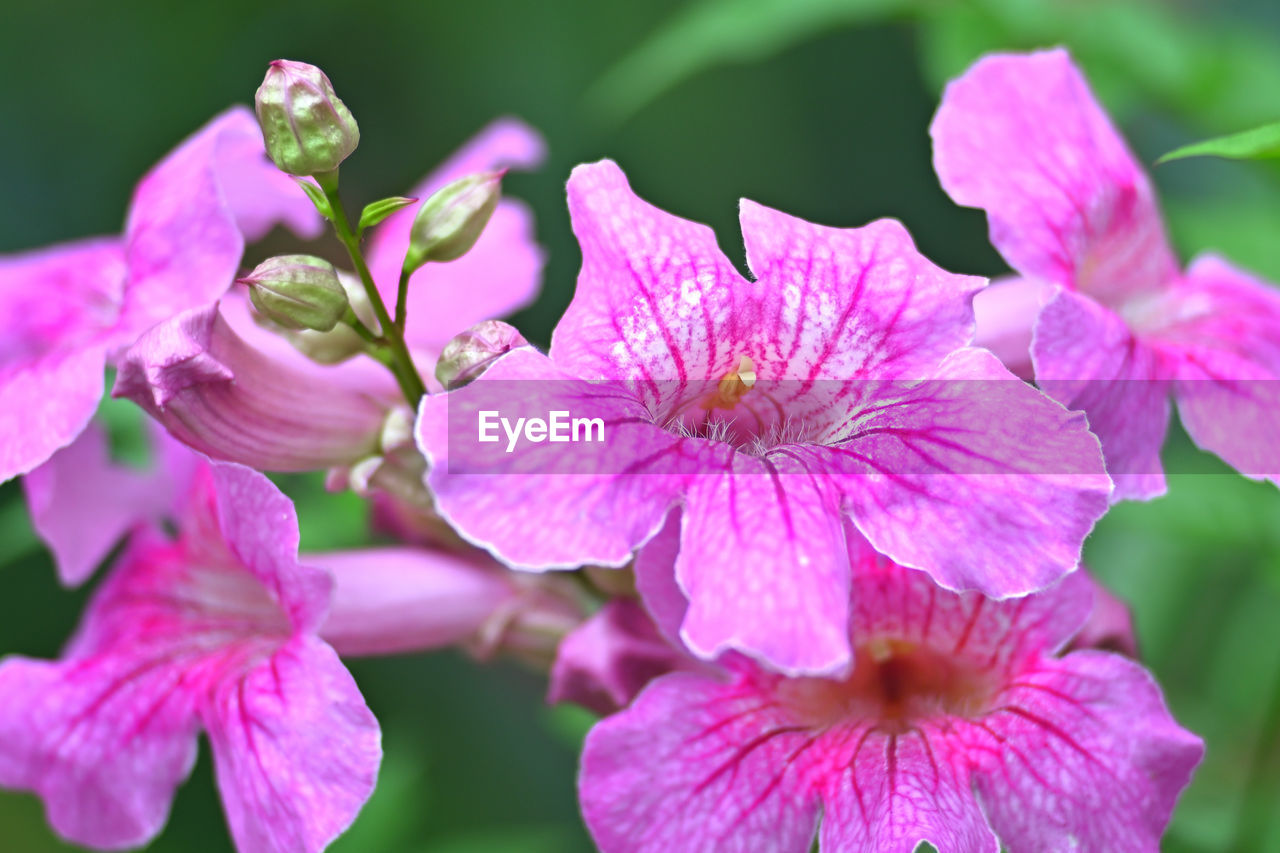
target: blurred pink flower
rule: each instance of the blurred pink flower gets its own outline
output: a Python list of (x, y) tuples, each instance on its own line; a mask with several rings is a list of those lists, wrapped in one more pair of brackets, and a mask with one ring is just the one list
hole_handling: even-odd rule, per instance
[[(944, 272), (919, 254), (901, 224), (885, 219), (855, 230), (820, 227), (744, 200), (740, 209), (748, 261), (757, 279), (744, 279), (720, 251), (710, 229), (665, 213), (636, 197), (616, 164), (606, 161), (576, 168), (568, 184), (570, 210), (584, 258), (575, 298), (555, 331), (549, 357), (524, 347), (498, 358), (480, 379), (459, 390), (422, 401), (417, 443), (433, 465), (427, 479), (439, 511), (464, 537), (515, 567), (536, 569), (592, 564), (620, 566), (660, 529), (674, 506), (682, 506), (677, 576), (692, 602), (682, 630), (685, 641), (704, 658), (735, 647), (792, 672), (832, 672), (847, 665), (851, 654), (846, 631), (851, 570), (844, 556), (848, 519), (882, 551), (953, 588), (975, 588), (1004, 597), (1049, 585), (1076, 566), (1082, 540), (1106, 506), (1110, 488), (1096, 440), (1077, 417), (1009, 374), (990, 353), (967, 346), (972, 334), (971, 298), (982, 280)], [(561, 410), (608, 425), (601, 444), (533, 444), (509, 453), (500, 444), (476, 444), (478, 414), (486, 409), (512, 416)]]
[(1125, 657), (1098, 651), (1058, 652), (1090, 614), (1091, 582), (1079, 572), (1049, 590), (1016, 600), (1000, 601), (942, 590), (920, 572), (898, 567), (865, 548), (849, 556), (857, 565), (850, 636), (856, 651), (852, 673), (830, 678), (786, 678), (732, 653), (721, 658), (719, 675), (679, 672), (658, 677), (627, 709), (597, 724), (585, 742), (579, 785), (584, 817), (602, 851), (809, 851), (816, 832), (822, 851), (859, 850), (910, 853), (925, 839), (945, 853), (1045, 850), (1156, 851), (1174, 805), (1204, 751), (1200, 740), (1173, 721), (1150, 674)]
[[(193, 769), (199, 730), (207, 732), (231, 833), (238, 848), (247, 853), (320, 850), (349, 825), (373, 789), (381, 755), (379, 726), (334, 650), (316, 635), (330, 604), (331, 578), (324, 570), (298, 564), (298, 528), (293, 506), (263, 475), (238, 465), (191, 460), (190, 451), (178, 450), (191, 464), (172, 472), (181, 483), (167, 514), (177, 519), (178, 536), (171, 540), (153, 521), (138, 527), (92, 600), (79, 629), (59, 662), (45, 662), (12, 655), (0, 663), (0, 786), (34, 791), (44, 800), (50, 823), (64, 838), (89, 846), (111, 849), (144, 845), (162, 830), (175, 789)], [(107, 482), (91, 471), (90, 484)]]
[[(272, 471), (299, 471), (351, 464), (380, 452), (385, 421), (404, 401), (388, 373), (373, 360), (357, 357), (334, 365), (322, 365), (303, 355), (282, 337), (256, 323), (242, 291), (236, 290), (221, 299), (176, 315), (152, 329), (123, 356), (113, 395), (134, 400), (186, 444), (213, 457)], [(409, 293), (416, 305), (409, 311), (405, 337), (424, 377), (430, 381), (436, 358), (452, 336), (481, 320), (510, 312), (530, 302), (539, 287), (544, 257), (533, 237), (532, 213), (521, 203), (510, 199), (500, 202), (483, 234), (468, 255), (447, 264), (428, 264), (411, 278)], [(413, 191), (420, 199), (462, 174), (501, 167), (530, 168), (542, 160), (543, 144), (536, 132), (514, 119), (498, 119)], [(400, 266), (409, 241), (409, 228), (418, 204), (394, 214), (374, 230), (367, 254), (370, 269), (388, 304), (394, 306)]]
[(253, 113), (238, 106), (220, 115), (179, 146), (142, 179), (134, 192), (123, 236), (83, 240), (0, 259), (0, 402), (0, 481), (31, 470), (74, 439), (88, 423), (102, 395), (103, 368), (150, 326), (183, 310), (218, 297), (232, 284), (246, 240), (257, 240), (279, 221), (308, 237), (319, 233), (320, 220), (304, 194), (268, 162)]
[(993, 288), (979, 312), (979, 342), (992, 346), (1015, 370), (1025, 363), (1028, 344), (1038, 384), (1069, 407), (1085, 411), (1102, 444), (1116, 487), (1113, 499), (1155, 497), (1166, 489), (1160, 454), (1170, 415), (1169, 395), (1177, 400), (1183, 424), (1194, 441), (1249, 477), (1280, 482), (1280, 335), (1280, 292), (1212, 255), (1198, 258), (1183, 272), (1168, 244), (1150, 181), (1104, 113), (1065, 49), (1025, 55), (990, 55), (948, 86), (932, 126), (935, 167), (944, 188), (957, 203), (987, 210), (992, 242), (1022, 278)]

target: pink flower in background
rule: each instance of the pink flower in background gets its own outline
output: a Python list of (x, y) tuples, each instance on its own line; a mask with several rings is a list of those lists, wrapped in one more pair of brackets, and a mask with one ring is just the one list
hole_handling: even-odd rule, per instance
[[(222, 299), (171, 317), (141, 338), (123, 357), (113, 396), (131, 398), (185, 443), (213, 457), (274, 471), (299, 471), (351, 464), (380, 452), (385, 420), (404, 400), (385, 369), (370, 359), (355, 358), (333, 365), (320, 365), (255, 321), (243, 293), (237, 290)], [(519, 201), (502, 200), (472, 251), (454, 262), (427, 265), (412, 277), (409, 292), (415, 303), (408, 316), (405, 336), (423, 375), (430, 381), (435, 359), (451, 337), (477, 321), (513, 311), (527, 304), (538, 291), (544, 258), (533, 237), (532, 213)], [(503, 167), (530, 168), (542, 160), (543, 144), (536, 132), (511, 118), (494, 122), (414, 190), (421, 198), (466, 173)], [(370, 269), (391, 307), (416, 205), (392, 216), (374, 230), (367, 254)]]
[(74, 439), (90, 420), (102, 395), (103, 368), (152, 324), (218, 296), (232, 284), (246, 240), (258, 239), (279, 221), (308, 237), (319, 233), (320, 220), (304, 195), (267, 160), (253, 113), (238, 106), (214, 119), (154, 167), (135, 189), (123, 236), (84, 240), (0, 259), (0, 326), (6, 330), (0, 344), (0, 481), (31, 470)]
[[(417, 443), (433, 465), (428, 478), (439, 512), (466, 538), (516, 567), (542, 569), (585, 564), (622, 565), (661, 528), (674, 507), (681, 506), (676, 577), (691, 601), (681, 636), (699, 655), (710, 658), (728, 648), (747, 651), (791, 672), (835, 672), (849, 665), (847, 630), (851, 568), (846, 559), (847, 518), (882, 551), (954, 588), (976, 588), (997, 596), (1022, 594), (1053, 582), (1076, 566), (1082, 539), (1106, 507), (1110, 487), (1096, 441), (1077, 417), (1010, 375), (990, 353), (966, 346), (972, 334), (971, 297), (982, 281), (941, 271), (918, 253), (901, 224), (886, 219), (858, 229), (823, 228), (743, 200), (740, 215), (753, 280), (744, 279), (721, 253), (709, 228), (666, 214), (636, 197), (616, 164), (606, 161), (576, 168), (568, 184), (570, 212), (585, 257), (574, 300), (556, 330), (549, 357), (523, 347), (500, 357), (477, 382), (423, 401)], [(533, 444), (507, 452), (502, 444), (477, 444), (477, 417), (483, 409), (522, 415), (560, 410), (601, 419), (608, 434), (602, 444)]]
[(1280, 328), (1280, 292), (1214, 256), (1200, 257), (1183, 272), (1168, 245), (1150, 182), (1102, 110), (1066, 51), (1059, 49), (1032, 55), (988, 55), (948, 87), (932, 127), (935, 167), (944, 188), (958, 203), (987, 210), (992, 242), (1022, 278), (993, 289), (979, 318), (987, 320), (979, 335), (1017, 368), (1029, 344), (1036, 382), (1070, 408), (1084, 410), (1101, 442), (1117, 486), (1114, 498), (1151, 498), (1166, 491), (1159, 454), (1168, 426), (1171, 392), (1191, 439), (1249, 477), (1280, 481)]
[[(329, 607), (332, 580), (324, 570), (298, 564), (298, 527), (292, 504), (264, 476), (239, 465), (194, 461), (168, 514), (178, 519), (178, 537), (170, 540), (153, 523), (136, 530), (92, 600), (79, 629), (60, 661), (50, 663), (11, 655), (0, 666), (0, 786), (33, 791), (44, 800), (50, 823), (65, 839), (110, 850), (143, 845), (157, 835), (164, 823), (176, 788), (192, 771), (200, 729), (208, 735), (229, 826), (238, 849), (245, 851), (319, 851), (350, 824), (373, 789), (381, 755), (379, 726), (334, 650), (316, 635)], [(100, 472), (87, 471), (90, 485), (107, 482)]]
[(925, 574), (894, 565), (864, 548), (849, 556), (857, 565), (850, 635), (857, 657), (851, 674), (836, 678), (788, 678), (732, 654), (722, 657), (720, 676), (682, 672), (662, 676), (645, 689), (629, 708), (597, 724), (585, 742), (579, 785), (584, 817), (602, 851), (809, 851), (816, 832), (820, 849), (910, 853), (926, 839), (944, 853), (1057, 850), (1156, 851), (1175, 802), (1203, 753), (1202, 742), (1173, 721), (1150, 674), (1126, 658), (1102, 651), (1057, 652), (1090, 614), (1090, 581), (1078, 572), (1049, 590), (1011, 602), (948, 592), (933, 585)]

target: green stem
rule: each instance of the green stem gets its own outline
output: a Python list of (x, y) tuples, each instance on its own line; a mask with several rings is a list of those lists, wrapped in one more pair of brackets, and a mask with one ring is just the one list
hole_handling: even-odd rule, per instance
[(408, 284), (411, 273), (407, 270), (402, 269), (399, 279), (397, 293), (396, 311), (394, 324), (402, 336), (403, 334), (407, 318), (407, 292)]
[(382, 330), (382, 338), (391, 351), (393, 362), (390, 366), (408, 402), (415, 407), (426, 392), (425, 385), (416, 370), (404, 339), (402, 328), (394, 323), (373, 280), (359, 246), (359, 239), (352, 230), (339, 197), (336, 171), (323, 175), (317, 175), (316, 179), (332, 210), (335, 232), (347, 251), (364, 287)]

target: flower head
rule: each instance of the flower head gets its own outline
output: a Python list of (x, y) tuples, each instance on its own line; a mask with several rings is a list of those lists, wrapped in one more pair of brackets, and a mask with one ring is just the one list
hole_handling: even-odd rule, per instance
[(1078, 572), (1053, 589), (1014, 601), (996, 602), (974, 593), (958, 594), (939, 589), (924, 576), (859, 548), (850, 639), (856, 651), (852, 672), (834, 678), (785, 677), (732, 654), (723, 658), (720, 675), (679, 672), (657, 678), (627, 709), (597, 724), (585, 743), (579, 787), (585, 821), (604, 852), (666, 850), (809, 851), (816, 831), (821, 851), (864, 850), (909, 853), (926, 839), (943, 853), (1080, 849), (1099, 851), (1155, 850), (1178, 795), (1202, 755), (1202, 742), (1173, 721), (1151, 676), (1127, 658), (1095, 650), (1056, 655), (1090, 612), (1090, 583)]
[(1024, 55), (988, 55), (949, 85), (932, 126), (936, 168), (944, 188), (959, 203), (987, 210), (992, 242), (1021, 277), (993, 291), (985, 312), (990, 324), (979, 333), (1008, 359), (1022, 364), (1028, 342), (1038, 384), (1069, 407), (1085, 411), (1101, 442), (1117, 486), (1114, 498), (1151, 498), (1166, 490), (1159, 452), (1168, 428), (1170, 392), (1192, 439), (1250, 477), (1280, 480), (1280, 446), (1270, 439), (1280, 428), (1280, 292), (1213, 256), (1202, 257), (1181, 271), (1168, 244), (1149, 180), (1089, 90), (1089, 86), (1064, 49)]
[[(1010, 375), (989, 353), (965, 346), (972, 333), (971, 297), (982, 281), (941, 271), (918, 253), (902, 225), (886, 219), (858, 229), (824, 228), (744, 200), (740, 215), (754, 281), (742, 278), (719, 250), (709, 229), (664, 213), (635, 197), (618, 166), (608, 162), (578, 167), (569, 181), (569, 206), (584, 258), (575, 298), (555, 332), (549, 357), (524, 347), (505, 354), (467, 387), (422, 401), (418, 443), (433, 465), (428, 478), (440, 511), (465, 537), (515, 566), (534, 569), (585, 564), (622, 565), (680, 509), (676, 575), (692, 602), (683, 627), (684, 641), (705, 658), (736, 647), (790, 671), (832, 672), (849, 664), (847, 621), (851, 570), (845, 556), (849, 521), (880, 550), (954, 588), (976, 588), (997, 596), (1020, 594), (1053, 582), (1075, 566), (1083, 537), (1106, 506), (1110, 488), (1097, 446), (1082, 420)], [(486, 412), (529, 418), (557, 411), (600, 421), (599, 443), (477, 442), (477, 419)]]
[(379, 726), (335, 652), (316, 635), (327, 611), (331, 582), (325, 571), (298, 564), (298, 526), (292, 505), (264, 476), (241, 466), (200, 460), (195, 464), (169, 513), (178, 520), (178, 537), (168, 538), (154, 523), (136, 530), (89, 606), (79, 630), (61, 660), (49, 663), (11, 655), (0, 663), (0, 786), (30, 790), (43, 798), (50, 821), (59, 834), (78, 843), (107, 849), (143, 845), (161, 831), (175, 790), (193, 768), (199, 730), (207, 732), (231, 834), (241, 851), (314, 851), (322, 849), (349, 824), (372, 791), (381, 755)]

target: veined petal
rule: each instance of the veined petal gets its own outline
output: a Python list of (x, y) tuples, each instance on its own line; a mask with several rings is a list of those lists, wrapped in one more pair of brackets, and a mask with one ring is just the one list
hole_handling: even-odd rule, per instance
[(256, 351), (238, 336), (220, 315), (217, 302), (183, 313), (149, 330), (123, 355), (112, 395), (130, 398), (158, 420), (179, 440), (215, 458), (240, 462), (262, 470), (301, 471), (352, 463), (376, 451), (379, 434), (390, 404), (378, 396), (332, 386), (315, 373), (295, 370)]
[(1026, 277), (1083, 291), (1114, 307), (1133, 295), (1158, 289), (1177, 278), (1177, 263), (1166, 241), (1150, 182), (1096, 100), (1067, 51), (1058, 49), (1025, 55), (989, 54), (948, 85), (931, 127), (935, 168), (946, 191), (959, 204), (987, 210), (992, 242), (1013, 268)]
[(822, 477), (810, 474), (786, 457), (759, 458), (736, 453), (730, 470), (711, 472), (691, 479), (685, 496), (680, 549), (675, 566), (676, 578), (690, 600), (680, 636), (697, 656), (712, 660), (727, 649), (740, 650), (787, 674), (832, 674), (847, 668), (851, 660), (848, 632), (850, 572), (838, 494)]
[(1134, 335), (1119, 315), (1086, 296), (1063, 290), (1050, 299), (1041, 312), (1036, 328), (1032, 354), (1038, 383), (1044, 391), (1070, 409), (1082, 411), (1088, 416), (1089, 426), (1101, 442), (1108, 469), (1117, 486), (1111, 500), (1155, 498), (1166, 491), (1160, 452), (1168, 428), (1170, 385), (1159, 353)]
[(1084, 538), (1107, 508), (1111, 482), (1104, 470), (1098, 444), (1080, 415), (1071, 413), (1008, 373), (989, 351), (964, 348), (946, 359), (932, 379), (917, 383), (869, 383), (863, 386), (864, 399), (852, 409), (844, 434), (830, 446), (798, 446), (789, 451), (807, 460), (811, 471), (825, 471), (838, 480), (848, 515), (876, 549), (905, 565), (925, 570), (935, 581), (952, 590), (976, 589), (996, 598), (1025, 594), (1051, 584), (1076, 567)]
[[(417, 444), (431, 466), (426, 479), (440, 514), (464, 537), (510, 565), (539, 570), (593, 564), (619, 566), (630, 560), (633, 551), (655, 534), (678, 496), (683, 476), (698, 469), (700, 441), (673, 435), (652, 422), (652, 416), (617, 383), (594, 383), (570, 378), (545, 356), (526, 347), (501, 356), (478, 380), (456, 391), (423, 398), (415, 431)], [(519, 437), (525, 416), (544, 418), (556, 411), (603, 421), (602, 442), (532, 443)], [(489, 439), (481, 440), (481, 413), (486, 413)], [(501, 427), (498, 416), (509, 420)]]
[(974, 333), (972, 297), (985, 283), (983, 279), (944, 272), (920, 255), (905, 228), (895, 220), (879, 220), (861, 228), (842, 229), (819, 226), (743, 199), (740, 214), (748, 261), (763, 290), (763, 315), (759, 323), (746, 329), (753, 344), (749, 350), (762, 377), (795, 379), (922, 378), (954, 350), (969, 343)]
[(987, 760), (975, 769), (975, 790), (993, 827), (1010, 850), (1066, 849), (1156, 851), (1177, 799), (1203, 754), (1202, 740), (1178, 726), (1167, 710), (1157, 685), (1146, 671), (1128, 659), (1104, 652), (1079, 651), (1025, 673), (1001, 695), (1000, 707), (986, 718), (986, 731), (971, 734), (999, 748), (980, 752)]
[(631, 707), (595, 725), (583, 746), (579, 791), (584, 817), (594, 839), (604, 853), (642, 853), (677, 850), (699, 853), (759, 853), (807, 850), (814, 838), (819, 810), (816, 794), (804, 786), (800, 761), (814, 740), (800, 727), (792, 726), (757, 693), (699, 675), (676, 673), (661, 677), (642, 692)]
[(219, 786), (232, 835), (239, 850), (267, 853), (319, 852), (350, 825), (373, 790), (382, 754), (380, 729), (349, 673), (327, 645), (315, 638), (298, 637), (238, 679), (221, 683), (199, 710), (210, 739)]
[(154, 838), (165, 823), (176, 787), (188, 776), (196, 759), (198, 726), (189, 693), (181, 688), (182, 664), (160, 657), (139, 659), (126, 654), (111, 654), (53, 664), (10, 656), (0, 667), (0, 780), (0, 786), (33, 791), (43, 799), (51, 826), (63, 837), (79, 844), (105, 849), (138, 847)]
[[(465, 256), (449, 263), (426, 265), (411, 277), (409, 287), (411, 302), (405, 334), (411, 346), (436, 354), (454, 335), (482, 320), (499, 318), (527, 305), (537, 295), (546, 255), (534, 240), (533, 213), (524, 203), (506, 198), (500, 201), (478, 242)], [(389, 306), (394, 306), (400, 271), (409, 242), (410, 226), (422, 202), (445, 185), (469, 174), (506, 168), (525, 170), (536, 168), (545, 157), (545, 144), (537, 132), (515, 118), (503, 118), (492, 122), (408, 194), (421, 201), (392, 215), (374, 230), (367, 254), (370, 269)]]
[(716, 380), (734, 368), (742, 354), (740, 345), (761, 319), (753, 286), (742, 279), (719, 248), (710, 228), (673, 216), (637, 198), (617, 164), (608, 160), (576, 167), (567, 185), (573, 230), (582, 248), (583, 262), (574, 298), (554, 332), (550, 356), (561, 368), (581, 377), (638, 380), (651, 383), (674, 380), (678, 383)]

